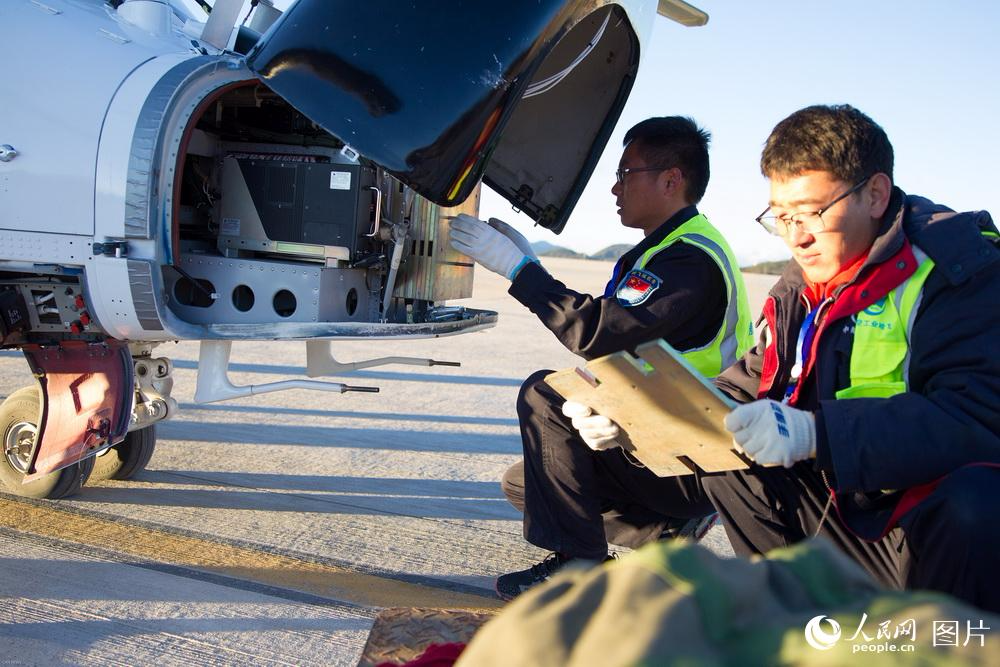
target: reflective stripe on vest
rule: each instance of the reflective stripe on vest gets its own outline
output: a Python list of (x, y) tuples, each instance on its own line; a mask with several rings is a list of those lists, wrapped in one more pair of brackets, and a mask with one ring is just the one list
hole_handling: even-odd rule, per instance
[(704, 376), (714, 377), (741, 357), (754, 344), (753, 327), (745, 286), (735, 258), (725, 239), (709, 222), (705, 216), (698, 214), (679, 226), (658, 244), (644, 253), (634, 265), (633, 269), (643, 269), (655, 255), (679, 241), (689, 244), (706, 252), (721, 269), (727, 288), (727, 308), (722, 324), (712, 341), (702, 347), (681, 351), (682, 356)]

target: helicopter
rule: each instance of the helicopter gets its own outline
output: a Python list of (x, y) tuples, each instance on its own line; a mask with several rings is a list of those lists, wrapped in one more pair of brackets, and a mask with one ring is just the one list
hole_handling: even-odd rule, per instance
[(154, 350), (168, 341), (201, 340), (195, 401), (210, 402), (294, 388), (339, 392), (378, 390), (310, 378), (237, 387), (226, 375), (233, 341), (305, 341), (307, 375), (312, 378), (387, 364), (436, 365), (454, 362), (391, 356), (342, 363), (332, 356), (331, 341), (349, 339), (393, 340), (454, 335), (492, 327), (497, 313), (445, 303), (471, 296), (474, 263), (447, 244), (448, 219), (462, 212), (477, 216), (483, 183), (549, 231), (562, 231), (622, 112), (658, 13), (686, 25), (704, 25), (707, 15), (681, 0), (537, 0), (504, 3), (296, 0), (282, 12), (271, 0), (251, 0), (249, 14), (242, 0), (11, 0), (0, 9), (5, 34), (0, 50), (5, 69), (0, 107), (0, 348), (22, 351), (37, 383), (10, 394), (0, 407), (0, 481), (8, 494), (57, 499), (77, 492), (87, 479), (128, 479), (144, 468), (155, 447), (155, 424), (176, 413), (171, 361)]

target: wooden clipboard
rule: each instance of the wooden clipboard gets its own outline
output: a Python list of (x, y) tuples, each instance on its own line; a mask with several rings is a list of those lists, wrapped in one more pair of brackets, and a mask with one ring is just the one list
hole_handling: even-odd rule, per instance
[(676, 350), (661, 340), (644, 344), (636, 350), (638, 356), (620, 352), (590, 361), (583, 369), (575, 368), (555, 372), (546, 377), (546, 382), (566, 399), (581, 403), (616, 422), (623, 432), (618, 440), (622, 447), (661, 478), (694, 473), (693, 464), (707, 473), (748, 468), (747, 463), (733, 449), (732, 435), (724, 428), (723, 419), (736, 404), (697, 372)]

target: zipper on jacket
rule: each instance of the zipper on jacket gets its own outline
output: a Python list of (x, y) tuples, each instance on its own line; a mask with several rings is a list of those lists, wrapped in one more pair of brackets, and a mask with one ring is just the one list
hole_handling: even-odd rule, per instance
[(828, 498), (813, 537), (815, 537), (819, 535), (827, 518), (834, 499), (834, 493), (829, 483), (825, 470), (820, 469), (820, 472), (822, 480), (828, 492)]
[(783, 396), (790, 377), (790, 370), (784, 362), (787, 356), (786, 350), (787, 342), (778, 333), (782, 317), (782, 301), (771, 294), (774, 305), (774, 329), (771, 333), (774, 340), (775, 354), (777, 367), (770, 386), (768, 390), (769, 395), (776, 387), (780, 387), (780, 392)]

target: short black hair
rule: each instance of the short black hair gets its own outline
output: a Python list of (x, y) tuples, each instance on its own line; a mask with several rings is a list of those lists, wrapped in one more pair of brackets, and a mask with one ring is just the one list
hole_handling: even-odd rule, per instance
[(711, 134), (707, 131), (698, 127), (691, 118), (678, 116), (649, 118), (633, 126), (626, 134), (623, 142), (625, 146), (637, 141), (637, 149), (649, 166), (661, 166), (668, 169), (677, 167), (683, 174), (686, 182), (685, 196), (689, 204), (696, 204), (702, 199), (708, 185), (710, 174), (708, 150)]
[(794, 176), (810, 170), (825, 171), (848, 183), (857, 183), (879, 172), (885, 173), (892, 182), (894, 155), (892, 146), (884, 130), (868, 116), (852, 106), (845, 105), (813, 105), (795, 112), (777, 124), (767, 139), (762, 153), (760, 166), (764, 177)]

